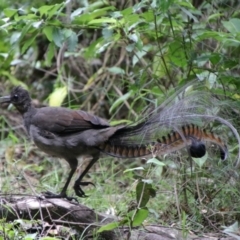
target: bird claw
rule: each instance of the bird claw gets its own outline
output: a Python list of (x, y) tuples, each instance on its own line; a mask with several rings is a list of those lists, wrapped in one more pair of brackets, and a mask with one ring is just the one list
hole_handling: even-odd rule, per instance
[(75, 182), (74, 187), (73, 187), (77, 196), (84, 198), (89, 197), (87, 194), (86, 196), (83, 190), (82, 190), (80, 186), (94, 185), (92, 186), (97, 187), (91, 182)]
[(44, 198), (46, 199), (47, 197), (47, 199), (50, 198), (64, 198), (68, 200), (68, 201), (72, 201), (73, 200), (77, 202), (78, 202), (77, 198), (73, 197), (66, 196), (68, 195), (65, 193), (55, 194), (49, 191), (46, 192), (44, 192), (42, 193)]

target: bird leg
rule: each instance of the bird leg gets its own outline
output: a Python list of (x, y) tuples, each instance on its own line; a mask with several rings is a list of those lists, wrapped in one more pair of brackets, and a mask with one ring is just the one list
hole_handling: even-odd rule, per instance
[(68, 176), (67, 180), (60, 194), (55, 194), (48, 191), (44, 193), (44, 197), (47, 198), (65, 198), (71, 201), (72, 200), (76, 200), (77, 202), (76, 198), (72, 197), (68, 197), (66, 193), (68, 187), (73, 175), (77, 168), (78, 162), (79, 161), (75, 158), (71, 159), (65, 160), (67, 160), (69, 164), (71, 169)]
[(99, 156), (93, 156), (92, 160), (89, 163), (85, 169), (80, 175), (79, 177), (75, 182), (74, 187), (73, 187), (77, 196), (82, 197), (88, 197), (81, 188), (80, 186), (86, 186), (90, 184), (94, 186), (96, 186), (91, 182), (82, 182), (83, 177), (85, 176), (90, 169), (99, 158)]

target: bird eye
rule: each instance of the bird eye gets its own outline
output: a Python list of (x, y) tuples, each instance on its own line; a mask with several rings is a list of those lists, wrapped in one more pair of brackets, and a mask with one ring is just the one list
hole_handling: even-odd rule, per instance
[(13, 97), (13, 100), (16, 101), (18, 100), (18, 95), (16, 93)]

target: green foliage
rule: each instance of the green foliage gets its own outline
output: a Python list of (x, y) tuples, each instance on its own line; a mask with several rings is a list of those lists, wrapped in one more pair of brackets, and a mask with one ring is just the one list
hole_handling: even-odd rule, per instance
[[(164, 101), (174, 87), (196, 78), (200, 80), (206, 79), (210, 90), (218, 86), (217, 93), (235, 100), (234, 113), (227, 114), (235, 126), (239, 129), (239, 110), (240, 64), (239, 60), (240, 46), (240, 14), (238, 1), (201, 1), (199, 6), (196, 1), (178, 0), (134, 1), (135, 5), (130, 5), (130, 1), (51, 1), (46, 2), (36, 1), (1, 1), (0, 6), (1, 11), (0, 28), (0, 87), (6, 91), (13, 86), (21, 85), (30, 91), (32, 96), (42, 102), (49, 100), (50, 105), (60, 105), (65, 102), (69, 107), (87, 110), (110, 120), (112, 125), (130, 123), (139, 118)], [(185, 155), (165, 156), (159, 160), (154, 157), (145, 161), (150, 165), (145, 165), (138, 162), (122, 164), (118, 160), (115, 166), (104, 158), (101, 169), (105, 174), (97, 174), (96, 182), (100, 182), (96, 189), (90, 190), (92, 198), (82, 201), (100, 210), (107, 210), (112, 204), (123, 220), (102, 227), (98, 232), (113, 229), (124, 225), (130, 228), (142, 225), (144, 221), (165, 224), (174, 223), (186, 231), (194, 229), (208, 231), (215, 223), (214, 232), (221, 225), (231, 225), (238, 217), (239, 181), (231, 177), (239, 173), (230, 164), (219, 162), (217, 157), (205, 156), (200, 159), (194, 159), (192, 165), (183, 161), (189, 157)], [(55, 186), (56, 192), (64, 179), (63, 168), (42, 157), (36, 157), (32, 152), (29, 160), (38, 159), (33, 163), (28, 161), (22, 169), (33, 169), (33, 164), (38, 174), (36, 178), (47, 188)], [(13, 131), (14, 122), (9, 121), (5, 112), (1, 116), (1, 140), (5, 140), (0, 149), (3, 159), (11, 160), (16, 159), (21, 164), (29, 159), (12, 158), (12, 148), (21, 144), (22, 135)], [(212, 129), (220, 133), (229, 140), (229, 159), (236, 159), (238, 147), (232, 135), (220, 126), (212, 125)], [(6, 170), (2, 171), (1, 177), (8, 180), (9, 174), (17, 174), (9, 162)], [(121, 195), (120, 201), (103, 201), (102, 191), (107, 195)], [(6, 223), (0, 226), (10, 236), (15, 236), (16, 230)], [(136, 202), (137, 207), (127, 210), (130, 200)], [(139, 180), (136, 186), (130, 186), (135, 177)], [(224, 215), (224, 209), (228, 209), (228, 216)], [(106, 175), (111, 165), (110, 176)], [(3, 187), (11, 186), (11, 181)], [(25, 143), (20, 146), (26, 150)], [(219, 218), (219, 212), (225, 216)], [(52, 172), (46, 171), (52, 167)], [(150, 166), (151, 171), (145, 170)]]

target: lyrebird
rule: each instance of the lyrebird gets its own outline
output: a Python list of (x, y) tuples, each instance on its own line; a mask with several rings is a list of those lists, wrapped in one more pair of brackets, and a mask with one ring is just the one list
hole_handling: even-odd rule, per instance
[(212, 97), (208, 92), (196, 90), (187, 95), (185, 87), (168, 99), (157, 109), (137, 123), (127, 126), (110, 126), (106, 120), (80, 110), (71, 110), (67, 108), (59, 107), (48, 107), (36, 108), (32, 105), (29, 92), (20, 87), (15, 87), (8, 96), (0, 98), (0, 102), (12, 103), (22, 115), (25, 127), (29, 135), (36, 145), (43, 151), (49, 154), (65, 159), (70, 164), (70, 171), (65, 184), (60, 194), (54, 196), (57, 197), (67, 197), (66, 192), (71, 179), (77, 167), (78, 163), (77, 157), (84, 155), (90, 155), (92, 159), (76, 181), (75, 180), (74, 189), (77, 196), (82, 197), (86, 196), (81, 187), (92, 183), (89, 182), (83, 182), (82, 179), (93, 165), (100, 158), (100, 153), (104, 153), (110, 155), (120, 158), (135, 158), (147, 155), (160, 155), (172, 152), (183, 148), (187, 148), (190, 155), (196, 158), (202, 157), (206, 152), (205, 142), (211, 142), (219, 146), (221, 159), (227, 158), (227, 148), (222, 139), (213, 133), (203, 130), (201, 126), (204, 121), (213, 121), (218, 120), (227, 125), (234, 131), (232, 125), (220, 117), (216, 116), (215, 109), (217, 100)]

